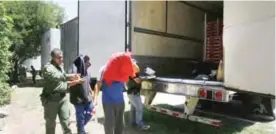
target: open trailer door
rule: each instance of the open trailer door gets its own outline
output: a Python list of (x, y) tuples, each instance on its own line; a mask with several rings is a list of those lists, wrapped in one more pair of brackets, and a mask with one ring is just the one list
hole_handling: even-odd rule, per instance
[(126, 1), (79, 1), (79, 7), (78, 11), (79, 15), (79, 46), (78, 51), (79, 49), (79, 54), (86, 54), (90, 56), (92, 66), (88, 69), (91, 73), (92, 77), (96, 77), (98, 74), (100, 68), (105, 64), (112, 53), (120, 51), (125, 51), (126, 41)]
[[(244, 108), (248, 111), (247, 116), (256, 120), (266, 120), (270, 121), (275, 120), (275, 112), (276, 114), (275, 105), (275, 29), (275, 1), (224, 1), (224, 29), (223, 36), (224, 58), (224, 84), (228, 89), (235, 90), (241, 94), (240, 98), (244, 104)], [(254, 10), (258, 7), (258, 11)]]
[[(275, 68), (275, 35), (274, 31), (275, 27), (275, 2), (259, 1), (250, 2), (224, 1), (224, 31), (223, 35), (224, 57), (224, 66), (225, 80), (224, 82), (225, 86), (243, 91), (266, 95), (271, 96), (275, 96), (275, 74), (274, 76)], [(261, 9), (256, 12), (256, 8)]]

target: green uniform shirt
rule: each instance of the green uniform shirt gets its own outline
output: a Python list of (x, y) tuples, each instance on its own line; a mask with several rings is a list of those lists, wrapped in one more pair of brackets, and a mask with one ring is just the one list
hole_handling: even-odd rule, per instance
[(43, 79), (44, 79), (42, 95), (41, 96), (46, 98), (50, 97), (61, 96), (61, 94), (65, 95), (65, 92), (66, 94), (68, 88), (67, 79), (67, 75), (66, 75), (64, 70), (62, 66), (59, 67), (54, 65), (53, 63), (49, 63), (42, 69)]

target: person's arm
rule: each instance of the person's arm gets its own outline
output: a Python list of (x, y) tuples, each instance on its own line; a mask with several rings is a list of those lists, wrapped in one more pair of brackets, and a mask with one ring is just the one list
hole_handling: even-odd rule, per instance
[(92, 87), (91, 82), (92, 82), (92, 78), (90, 73), (88, 74), (89, 76), (89, 83), (88, 81), (89, 85), (89, 90), (92, 95), (93, 98), (93, 88), (95, 87)]
[(97, 104), (98, 96), (99, 92), (102, 87), (102, 83), (103, 85), (102, 81), (103, 77), (102, 79), (103, 75), (103, 74), (105, 67), (102, 67), (99, 72), (99, 75), (98, 75), (96, 84), (95, 84), (93, 97), (94, 103)]
[(97, 102), (98, 98), (98, 95), (100, 90), (102, 86), (102, 82), (100, 81), (98, 81), (95, 85), (94, 89), (93, 100)]
[(65, 74), (66, 80), (71, 81), (79, 79), (80, 76), (77, 74)]
[(55, 68), (51, 66), (49, 66), (45, 67), (42, 71), (42, 75), (43, 73), (44, 78), (50, 81), (56, 82), (59, 81), (65, 81), (65, 77), (63, 75), (59, 75), (61, 74), (55, 72)]
[(79, 80), (67, 81), (68, 87), (68, 88), (72, 88), (70, 87), (74, 86), (78, 84), (81, 84), (86, 80), (84, 79), (77, 79)]
[(141, 80), (139, 73), (136, 73), (136, 76), (132, 79), (138, 84), (140, 84), (142, 82), (142, 78)]
[(75, 80), (79, 78), (80, 77), (77, 73), (77, 69), (75, 65), (72, 65), (72, 68), (70, 69), (68, 74), (65, 74), (67, 80)]
[(49, 84), (54, 84), (53, 88), (54, 87), (56, 87), (52, 90), (55, 92), (66, 92), (70, 87), (74, 86), (83, 82), (83, 80), (81, 79), (70, 81), (66, 81), (66, 78), (58, 73), (55, 72), (53, 68), (49, 67), (43, 70), (43, 74), (44, 78), (45, 79), (49, 81)]
[(127, 91), (128, 89), (127, 83), (124, 83), (124, 86)]

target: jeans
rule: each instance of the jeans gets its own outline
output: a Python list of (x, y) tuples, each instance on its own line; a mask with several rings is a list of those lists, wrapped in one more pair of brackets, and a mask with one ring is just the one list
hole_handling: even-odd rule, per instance
[(92, 117), (92, 115), (93, 107), (92, 102), (90, 102), (83, 104), (79, 104), (75, 105), (76, 112), (76, 116), (77, 124), (78, 134), (86, 134), (85, 130), (85, 126), (89, 121)]
[(143, 125), (143, 106), (142, 101), (140, 95), (128, 94), (128, 97), (131, 104), (131, 119), (130, 119), (132, 123), (135, 123), (140, 126), (141, 125)]

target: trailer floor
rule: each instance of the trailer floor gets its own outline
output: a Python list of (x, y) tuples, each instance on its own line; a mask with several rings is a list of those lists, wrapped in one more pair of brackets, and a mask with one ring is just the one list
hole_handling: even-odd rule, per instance
[[(250, 124), (245, 122), (238, 121), (224, 118), (219, 118), (225, 122), (225, 125), (219, 128), (217, 128), (207, 125), (176, 118), (152, 112), (145, 110), (144, 115), (145, 121), (149, 123), (152, 126), (150, 130), (145, 132), (134, 129), (128, 125), (126, 125), (126, 129), (125, 134), (240, 134), (274, 134), (275, 132), (274, 125), (275, 127), (275, 122)], [(22, 88), (19, 88), (14, 91), (12, 98), (12, 102), (10, 105), (0, 108), (2, 110), (8, 111), (9, 115), (7, 118), (7, 124), (3, 131), (0, 131), (0, 134), (41, 134), (45, 133), (44, 127), (45, 123), (43, 117), (43, 110), (39, 99), (39, 95), (41, 92), (41, 88), (37, 87), (26, 87)], [(160, 105), (164, 107), (170, 107), (173, 105), (178, 105), (182, 103), (182, 96), (177, 96), (165, 94), (157, 94), (156, 98), (153, 102), (154, 105)], [(99, 121), (98, 123), (91, 121), (87, 126), (88, 131), (94, 134), (104, 134), (102, 122), (103, 122), (103, 112), (101, 104), (97, 108), (97, 114)], [(73, 105), (71, 108), (72, 114), (71, 118), (72, 122), (72, 128), (73, 132), (76, 132), (74, 110)], [(127, 124), (129, 112), (130, 106), (126, 103), (126, 113), (125, 111), (126, 124)], [(56, 133), (61, 134), (61, 129), (60, 125), (57, 119), (57, 124)], [(163, 105), (167, 103), (171, 105)], [(127, 102), (127, 98), (125, 95), (126, 102)]]

